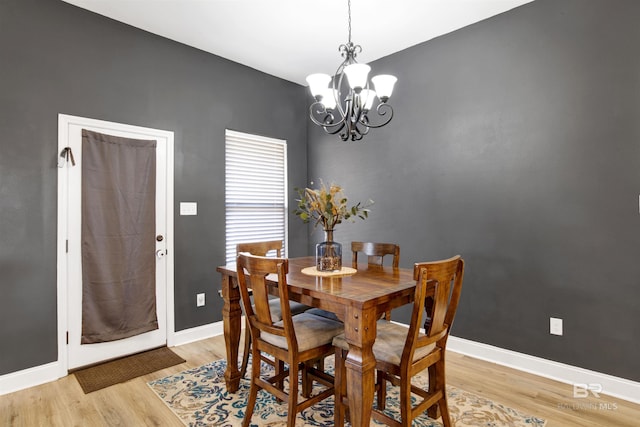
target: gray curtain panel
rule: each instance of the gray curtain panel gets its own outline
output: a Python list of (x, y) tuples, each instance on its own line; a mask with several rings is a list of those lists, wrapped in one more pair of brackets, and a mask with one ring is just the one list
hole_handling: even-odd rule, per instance
[(123, 138), (90, 131), (82, 129), (82, 140), (82, 335), (81, 344), (87, 344), (117, 340), (158, 329), (155, 290), (156, 285), (155, 232), (156, 141)]

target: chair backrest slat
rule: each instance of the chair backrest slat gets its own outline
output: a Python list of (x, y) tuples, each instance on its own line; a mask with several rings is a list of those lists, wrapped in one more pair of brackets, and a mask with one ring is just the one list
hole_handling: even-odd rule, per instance
[(271, 252), (275, 253), (276, 257), (281, 258), (282, 254), (283, 240), (273, 240), (271, 241), (250, 242), (240, 243), (236, 244), (236, 253), (247, 252), (253, 255), (262, 256), (266, 256)]
[(351, 243), (352, 257), (352, 264), (355, 269), (357, 267), (358, 257), (358, 252), (360, 252), (367, 256), (367, 262), (371, 265), (383, 265), (383, 260), (385, 255), (393, 255), (392, 267), (398, 268), (399, 264), (400, 247), (396, 244), (390, 243), (363, 242), (355, 241)]

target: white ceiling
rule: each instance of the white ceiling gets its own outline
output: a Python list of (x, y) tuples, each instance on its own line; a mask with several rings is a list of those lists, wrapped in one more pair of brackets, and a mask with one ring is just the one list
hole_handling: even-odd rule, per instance
[[(348, 19), (347, 0), (63, 0), (69, 3), (142, 29), (220, 56), (275, 76), (305, 85), (305, 76), (315, 72), (332, 74), (341, 62), (338, 46), (348, 41)], [(509, 10), (533, 0), (352, 0), (352, 42), (362, 45), (362, 52), (358, 57), (358, 62), (369, 62)]]

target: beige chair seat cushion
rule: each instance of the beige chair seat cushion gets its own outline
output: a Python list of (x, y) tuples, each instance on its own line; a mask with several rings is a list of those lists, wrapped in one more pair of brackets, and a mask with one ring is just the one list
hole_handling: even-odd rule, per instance
[(317, 308), (312, 308), (306, 311), (310, 314), (311, 314), (327, 318), (332, 320), (339, 321), (340, 321), (338, 317), (335, 313), (321, 309)]
[[(282, 320), (282, 314), (280, 302), (281, 301), (277, 298), (269, 300), (270, 311), (271, 313), (272, 321), (275, 322)], [(311, 307), (294, 301), (290, 301), (290, 309), (292, 316), (302, 313), (311, 308)], [(253, 306), (254, 312), (255, 310), (255, 306)]]
[[(304, 351), (327, 344), (330, 344), (335, 336), (344, 332), (344, 326), (341, 322), (337, 322), (323, 317), (310, 314), (305, 312), (292, 317), (295, 332), (298, 345), (298, 352)], [(284, 337), (262, 332), (260, 337), (265, 341), (271, 344), (284, 349), (288, 349), (286, 338)], [(283, 326), (282, 320), (273, 324), (275, 326)]]
[[(373, 349), (376, 360), (393, 364), (399, 366), (406, 341), (409, 328), (402, 325), (400, 325), (382, 320), (377, 322), (377, 334)], [(424, 357), (433, 351), (435, 343), (424, 347), (417, 348), (414, 354), (414, 361)], [(348, 350), (348, 344), (343, 333), (334, 338), (333, 345), (344, 350)]]

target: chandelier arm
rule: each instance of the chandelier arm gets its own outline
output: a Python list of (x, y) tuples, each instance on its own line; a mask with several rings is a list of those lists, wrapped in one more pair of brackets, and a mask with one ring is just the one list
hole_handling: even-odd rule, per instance
[(354, 127), (353, 122), (349, 120), (346, 123), (347, 130), (346, 128), (347, 134), (347, 139), (349, 136), (353, 137), (354, 131)]
[(379, 128), (384, 126), (389, 123), (392, 119), (394, 114), (393, 109), (390, 104), (381, 103), (377, 106), (376, 111), (378, 117), (382, 117), (385, 119), (379, 123), (373, 123), (369, 122), (369, 118), (367, 114), (363, 114), (359, 121), (362, 124), (368, 127), (373, 128)]
[(348, 134), (345, 132), (346, 133), (340, 135), (343, 141), (347, 141), (351, 138), (351, 141), (358, 141), (362, 139), (365, 133), (366, 135), (367, 131), (363, 132), (358, 131), (354, 130), (354, 131)]
[[(315, 102), (310, 108), (310, 117), (313, 122), (317, 125), (323, 128), (323, 129), (327, 134), (334, 135), (343, 130), (345, 126), (345, 122), (344, 118), (339, 121), (334, 123), (334, 115), (326, 110), (322, 105), (321, 102)], [(324, 114), (324, 119), (321, 121), (316, 118), (314, 112), (314, 108), (317, 104), (321, 109), (315, 111), (316, 114)]]
[(363, 136), (367, 134), (370, 128), (366, 124), (366, 114), (360, 109), (356, 107), (351, 113), (352, 113), (349, 119), (345, 121), (346, 131), (340, 135), (343, 141), (346, 141), (350, 139), (353, 141), (361, 140)]
[(327, 126), (321, 125), (324, 130), (327, 134), (334, 135), (344, 129), (345, 125), (344, 121), (340, 123), (335, 126), (339, 125), (339, 127), (335, 129), (329, 129), (329, 127)]
[[(309, 115), (311, 120), (317, 125), (322, 126), (324, 125), (324, 121), (320, 121), (314, 116), (317, 114), (322, 114), (326, 113), (326, 111), (323, 106), (321, 102), (317, 101), (316, 100), (309, 108)], [(322, 107), (317, 110), (313, 109), (317, 106)]]
[[(357, 130), (358, 137), (351, 140), (358, 140), (362, 139), (362, 137), (368, 134), (370, 129), (369, 125), (364, 123), (360, 120), (355, 127), (356, 132)], [(366, 115), (367, 114), (363, 114), (363, 120), (367, 121)], [(360, 128), (363, 127), (362, 129)]]
[[(310, 118), (316, 125), (324, 127), (326, 126), (333, 127), (339, 126), (344, 123), (345, 120), (343, 116), (340, 121), (334, 122), (335, 118), (334, 114), (327, 111), (324, 106), (320, 101), (316, 101), (310, 106), (309, 110), (310, 114), (309, 113)], [(315, 117), (320, 115), (324, 115), (324, 119), (321, 121)], [(315, 107), (319, 107), (316, 111)]]
[[(343, 121), (347, 115), (342, 105), (342, 94), (341, 89), (344, 76), (343, 68), (347, 65), (348, 59), (346, 59), (337, 69), (332, 81), (333, 93), (336, 103), (336, 107)], [(338, 80), (335, 78), (339, 76)]]

